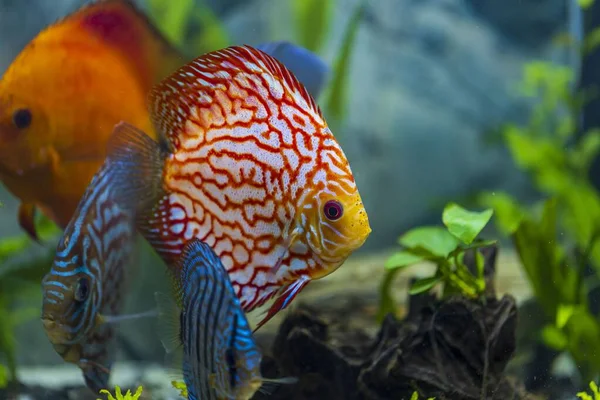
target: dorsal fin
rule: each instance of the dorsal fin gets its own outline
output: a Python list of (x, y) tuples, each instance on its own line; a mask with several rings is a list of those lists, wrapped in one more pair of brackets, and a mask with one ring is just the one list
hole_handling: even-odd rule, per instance
[[(244, 74), (249, 77), (259, 77), (268, 88), (268, 97), (273, 100), (289, 103), (293, 102), (296, 106), (311, 112), (316, 117), (323, 119), (319, 106), (302, 83), (297, 79), (289, 69), (273, 57), (262, 51), (247, 45), (233, 46), (204, 54), (179, 69), (153, 88), (150, 95), (150, 102), (152, 109), (152, 117), (156, 128), (178, 149), (179, 145), (177, 137), (189, 117), (191, 111), (194, 106), (206, 106), (210, 104), (216, 90), (223, 90), (226, 83), (239, 74)], [(283, 88), (282, 92), (277, 90), (276, 81)]]
[[(132, 63), (138, 74), (143, 75), (144, 82), (150, 82), (149, 87), (164, 78), (186, 62), (186, 56), (171, 43), (167, 39), (152, 22), (147, 15), (138, 8), (133, 0), (96, 0), (85, 4), (73, 12), (59, 19), (43, 31), (49, 31), (61, 27), (73, 27), (80, 28), (118, 50)], [(75, 31), (72, 36), (77, 37)]]

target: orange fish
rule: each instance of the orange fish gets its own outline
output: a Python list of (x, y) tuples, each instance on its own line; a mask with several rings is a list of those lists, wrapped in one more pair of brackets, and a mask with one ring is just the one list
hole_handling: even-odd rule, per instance
[(65, 228), (72, 216), (87, 186), (102, 164), (106, 155), (106, 143), (116, 122), (126, 121), (155, 136), (148, 113), (147, 96), (151, 87), (183, 64), (187, 60), (164, 39), (140, 10), (130, 0), (100, 0), (82, 8), (45, 29), (26, 46), (10, 66), (0, 81), (0, 179), (13, 194), (20, 199), (19, 223), (32, 237), (37, 238), (34, 223), (34, 212), (37, 207), (61, 228)]
[(130, 124), (119, 123), (109, 143), (109, 159), (130, 172), (129, 181), (135, 180), (143, 190), (134, 195), (153, 204), (151, 210), (143, 210), (138, 229), (167, 263), (173, 267), (187, 243), (196, 238), (211, 246), (226, 268), (244, 311), (250, 311), (276, 297), (266, 316), (259, 322), (257, 329), (291, 301), (310, 281), (326, 276), (338, 268), (352, 252), (362, 246), (372, 230), (346, 156), (327, 125), (315, 100), (289, 69), (268, 54), (249, 46), (234, 46), (201, 56), (178, 70), (154, 88), (151, 94), (152, 116), (161, 138), (158, 143)]

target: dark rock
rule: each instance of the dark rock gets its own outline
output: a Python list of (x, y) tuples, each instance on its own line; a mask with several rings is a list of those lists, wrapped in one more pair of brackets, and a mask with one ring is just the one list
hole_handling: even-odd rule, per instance
[(416, 331), (387, 346), (382, 346), (385, 350), (380, 354), (373, 355), (373, 363), (361, 372), (359, 383), (363, 392), (368, 393), (368, 398), (376, 399), (409, 397), (414, 389), (418, 388), (428, 396), (450, 396), (454, 399), (479, 399), (485, 382), (486, 392), (494, 398), (505, 398), (506, 393), (496, 397), (499, 387), (504, 385), (502, 373), (515, 348), (516, 308), (514, 300), (510, 297), (505, 297), (498, 301), (490, 301), (485, 305), (459, 298), (452, 299), (435, 307), (430, 307), (422, 310), (420, 324)]
[(529, 397), (520, 386), (505, 376), (504, 371), (515, 350), (517, 313), (515, 301), (511, 296), (506, 296), (500, 299), (487, 299), (482, 302), (457, 297), (444, 301), (433, 302), (421, 309), (419, 313), (410, 314), (405, 321), (399, 321), (388, 314), (378, 334), (374, 339), (359, 331), (342, 333), (344, 324), (331, 321), (344, 319), (342, 313), (332, 316), (303, 305), (288, 316), (281, 326), (270, 355), (265, 357), (264, 371), (266, 376), (295, 376), (300, 379), (297, 385), (282, 387), (272, 395), (278, 399), (408, 399), (415, 389), (424, 396), (434, 396), (438, 399), (481, 399), (483, 387), (485, 399), (525, 399)]
[[(300, 382), (294, 387), (288, 387), (277, 393), (274, 398), (299, 399), (409, 399), (416, 389), (424, 397), (459, 400), (500, 399), (531, 399), (521, 385), (507, 376), (505, 370), (516, 349), (517, 308), (515, 298), (507, 295), (497, 300), (492, 284), (485, 296), (477, 301), (456, 296), (441, 300), (428, 293), (410, 297), (409, 313), (402, 322), (389, 313), (375, 337), (371, 337), (353, 321), (358, 306), (349, 304), (346, 309), (313, 308), (302, 305), (284, 320), (274, 341), (271, 354), (265, 358), (269, 376), (297, 376)], [(484, 270), (486, 281), (493, 283), (497, 253), (496, 245), (481, 249), (485, 261)], [(465, 262), (470, 269), (476, 268), (474, 254), (465, 256)]]

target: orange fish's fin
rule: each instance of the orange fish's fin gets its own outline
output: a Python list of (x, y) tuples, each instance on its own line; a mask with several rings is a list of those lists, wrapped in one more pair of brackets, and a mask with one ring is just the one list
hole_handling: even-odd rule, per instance
[[(179, 69), (154, 87), (150, 93), (150, 103), (154, 125), (162, 133), (167, 136), (174, 146), (178, 147), (178, 134), (185, 131), (185, 125), (192, 113), (197, 111), (197, 106), (210, 108), (215, 92), (219, 90), (228, 93), (234, 76), (240, 91), (247, 88), (260, 94), (264, 101), (293, 103), (322, 121), (323, 119), (319, 106), (303, 84), (295, 77), (291, 71), (275, 58), (258, 49), (245, 45), (243, 46), (233, 46), (204, 54)], [(210, 116), (193, 119), (203, 128), (209, 127), (212, 123)], [(264, 87), (257, 88), (261, 81)]]
[(186, 62), (187, 58), (168, 40), (152, 22), (148, 16), (131, 0), (96, 0), (83, 6), (74, 12), (56, 22), (53, 26), (72, 24), (74, 29), (82, 29), (98, 38), (119, 51), (129, 60), (142, 80), (151, 86), (165, 77)]
[(36, 209), (34, 203), (20, 203), (18, 211), (18, 221), (21, 228), (34, 240), (39, 243), (40, 239), (37, 233), (35, 225), (35, 217)]
[(303, 275), (297, 280), (286, 286), (282, 292), (276, 299), (269, 309), (266, 316), (261, 320), (259, 322), (254, 329), (253, 332), (255, 332), (267, 322), (275, 315), (280, 311), (286, 308), (298, 294), (303, 288), (307, 286), (311, 279), (309, 276)]
[(135, 207), (137, 228), (157, 253), (164, 256), (164, 250), (168, 252), (168, 247), (162, 248), (163, 243), (168, 245), (170, 240), (178, 240), (169, 229), (163, 229), (164, 226), (170, 227), (168, 198), (163, 183), (163, 175), (165, 160), (170, 154), (169, 144), (163, 141), (157, 142), (137, 128), (125, 122), (116, 125), (111, 136), (108, 141), (107, 152), (107, 162), (112, 163), (113, 183), (116, 201), (128, 207)]

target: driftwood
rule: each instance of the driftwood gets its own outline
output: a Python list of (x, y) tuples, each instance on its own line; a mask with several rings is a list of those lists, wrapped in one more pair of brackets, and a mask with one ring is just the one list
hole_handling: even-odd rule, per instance
[[(376, 337), (371, 337), (355, 328), (351, 330), (354, 306), (335, 311), (302, 305), (288, 315), (281, 325), (272, 346), (270, 355), (265, 357), (264, 372), (268, 377), (293, 376), (300, 378), (297, 385), (278, 387), (271, 399), (382, 400), (408, 400), (416, 389), (423, 400), (434, 396), (437, 400), (532, 399), (516, 381), (504, 375), (504, 369), (515, 352), (516, 340), (517, 310), (515, 300), (508, 294), (497, 300), (493, 287), (497, 249), (493, 247), (484, 251), (486, 280), (489, 284), (485, 298), (477, 300), (469, 300), (458, 296), (441, 301), (428, 294), (412, 297), (407, 317), (400, 321), (390, 314), (385, 319)], [(467, 256), (465, 262), (472, 265), (473, 257)], [(266, 397), (257, 394), (257, 399)]]

